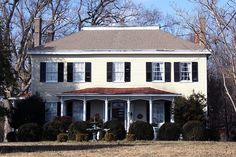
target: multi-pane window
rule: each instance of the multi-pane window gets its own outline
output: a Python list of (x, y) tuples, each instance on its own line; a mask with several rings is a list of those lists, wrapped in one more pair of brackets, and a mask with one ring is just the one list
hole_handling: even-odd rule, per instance
[(164, 114), (165, 113), (164, 108), (164, 103), (160, 102), (155, 102), (157, 103), (153, 103), (153, 123), (160, 125), (164, 123), (165, 119)]
[(46, 121), (50, 121), (52, 119), (56, 116), (57, 116), (57, 102), (46, 102), (45, 107), (45, 119)]
[(113, 62), (112, 71), (112, 78), (113, 80), (111, 81), (116, 82), (124, 82), (124, 62)]
[(180, 63), (180, 80), (190, 81), (191, 79), (191, 63)]
[(77, 62), (79, 63), (74, 63), (73, 66), (73, 81), (76, 82), (85, 82), (85, 63), (83, 62)]
[(152, 80), (155, 81), (163, 81), (164, 79), (164, 68), (163, 63), (154, 62), (153, 64), (152, 62)]
[(57, 82), (58, 80), (58, 63), (46, 63), (46, 82)]

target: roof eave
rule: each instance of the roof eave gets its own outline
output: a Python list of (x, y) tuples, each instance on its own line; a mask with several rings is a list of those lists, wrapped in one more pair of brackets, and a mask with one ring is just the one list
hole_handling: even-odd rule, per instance
[(144, 49), (136, 50), (138, 49), (130, 50), (119, 50), (115, 49), (107, 50), (68, 50), (49, 50), (43, 49), (45, 50), (30, 50), (28, 54), (33, 55), (105, 55), (109, 54), (113, 55), (117, 54), (117, 55), (121, 54), (128, 55), (138, 54), (142, 55), (142, 54), (146, 55), (148, 54), (152, 55), (156, 54), (163, 55), (169, 54), (173, 55), (192, 54), (200, 55), (199, 54), (205, 55), (209, 55), (212, 53), (206, 49), (200, 50), (187, 50), (175, 49), (177, 50), (171, 49), (162, 49), (158, 50), (152, 49)]
[(64, 93), (62, 94), (57, 94), (57, 96), (62, 97), (68, 97), (79, 96), (84, 97), (88, 96), (86, 97), (98, 96), (113, 97), (115, 96), (120, 97), (128, 97), (128, 96), (130, 97), (135, 96), (133, 97), (140, 96), (146, 96), (150, 97), (154, 96), (169, 97), (174, 97), (181, 96), (181, 94), (173, 94), (175, 93), (169, 94), (144, 94), (146, 93), (142, 94), (103, 94), (95, 93), (97, 94), (93, 93), (92, 94), (90, 93), (85, 93), (81, 94), (77, 93)]

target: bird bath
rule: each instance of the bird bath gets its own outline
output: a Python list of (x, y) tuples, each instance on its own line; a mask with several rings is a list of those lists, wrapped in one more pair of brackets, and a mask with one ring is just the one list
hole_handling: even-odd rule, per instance
[(89, 132), (92, 132), (93, 137), (92, 141), (97, 141), (97, 135), (98, 131), (102, 130), (100, 129), (102, 128), (98, 127), (98, 121), (97, 123), (94, 119), (94, 122), (90, 122), (91, 125), (92, 123), (92, 127), (85, 130), (91, 131)]

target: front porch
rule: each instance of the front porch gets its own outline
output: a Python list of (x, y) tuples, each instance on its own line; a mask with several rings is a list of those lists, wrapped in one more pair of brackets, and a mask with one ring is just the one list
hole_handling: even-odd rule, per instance
[(171, 110), (173, 107), (173, 103), (174, 97), (179, 96), (176, 94), (158, 90), (149, 90), (153, 88), (145, 88), (145, 91), (136, 88), (135, 92), (130, 91), (128, 92), (119, 92), (121, 88), (115, 88), (117, 89), (112, 88), (111, 92), (103, 92), (104, 88), (100, 88), (99, 93), (96, 90), (96, 94), (90, 90), (90, 92), (81, 90), (66, 92), (60, 95), (59, 94), (60, 99), (61, 111), (61, 116), (70, 116), (77, 121), (82, 120), (84, 121), (93, 119), (95, 116), (98, 117), (104, 122), (114, 119), (119, 120), (124, 126), (127, 131), (131, 123), (138, 120), (148, 122), (151, 124), (155, 124), (159, 127), (166, 122), (173, 122), (173, 115)]

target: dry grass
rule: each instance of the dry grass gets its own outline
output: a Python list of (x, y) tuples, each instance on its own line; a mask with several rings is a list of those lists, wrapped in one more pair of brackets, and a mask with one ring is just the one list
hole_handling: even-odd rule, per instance
[(0, 156), (13, 157), (57, 157), (55, 156), (64, 157), (123, 157), (127, 156), (136, 157), (152, 157), (157, 156), (180, 157), (184, 156), (195, 157), (236, 157), (236, 143), (230, 142), (195, 142), (173, 141), (167, 142), (153, 141), (145, 142), (147, 141), (129, 142), (121, 142), (117, 142), (109, 143), (103, 142), (91, 143), (76, 143), (72, 142), (64, 143), (51, 142), (31, 143), (6, 143), (0, 144), (0, 149), (1, 153)]

